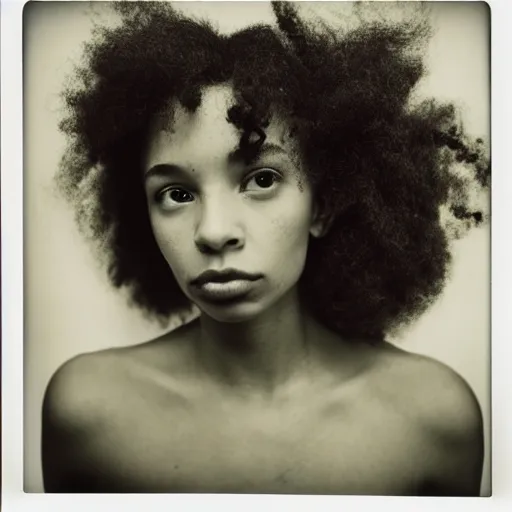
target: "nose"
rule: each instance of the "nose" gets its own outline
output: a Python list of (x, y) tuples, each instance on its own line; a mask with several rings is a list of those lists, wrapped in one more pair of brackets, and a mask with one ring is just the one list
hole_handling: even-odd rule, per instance
[(203, 199), (203, 203), (200, 211), (195, 234), (195, 241), (196, 245), (201, 252), (206, 254), (219, 253), (230, 250), (238, 250), (244, 246), (244, 236), (240, 221), (240, 216), (232, 202), (228, 198), (217, 195)]

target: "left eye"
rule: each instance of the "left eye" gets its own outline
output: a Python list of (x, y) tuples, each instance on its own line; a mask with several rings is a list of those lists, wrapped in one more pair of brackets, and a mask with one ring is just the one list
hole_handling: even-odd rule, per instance
[(274, 184), (280, 181), (281, 176), (274, 171), (270, 170), (262, 170), (253, 174), (246, 182), (244, 188), (245, 190), (256, 191), (264, 190), (272, 188)]

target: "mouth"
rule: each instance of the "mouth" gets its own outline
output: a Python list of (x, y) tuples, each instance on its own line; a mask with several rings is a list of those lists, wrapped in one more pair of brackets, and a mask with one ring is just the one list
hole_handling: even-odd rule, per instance
[(254, 286), (254, 282), (262, 278), (262, 274), (252, 274), (233, 269), (229, 269), (222, 271), (209, 270), (203, 273), (195, 279), (191, 281), (191, 284), (203, 299), (215, 302), (230, 302), (235, 301), (248, 294)]
[(255, 281), (263, 277), (261, 274), (253, 274), (234, 269), (227, 269), (222, 271), (208, 270), (199, 275), (198, 277), (191, 281), (191, 285), (199, 287), (212, 283), (223, 284), (236, 281)]

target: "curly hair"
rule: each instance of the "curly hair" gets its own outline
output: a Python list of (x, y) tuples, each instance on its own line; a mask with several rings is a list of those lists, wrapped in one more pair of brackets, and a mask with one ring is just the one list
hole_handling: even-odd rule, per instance
[[(201, 92), (204, 86), (228, 82), (233, 86), (236, 103), (226, 116), (240, 131), (240, 150), (251, 160), (274, 114), (289, 120), (290, 132), (297, 141), (317, 199), (333, 223), (325, 238), (310, 240), (305, 268), (299, 283), (301, 297), (315, 316), (328, 327), (349, 338), (381, 340), (387, 333), (422, 314), (441, 292), (449, 274), (450, 254), (448, 232), (441, 219), (443, 208), (467, 226), (481, 224), (486, 218), (483, 211), (472, 211), (469, 204), (470, 187), (488, 188), (490, 179), (490, 165), (482, 139), (470, 140), (457, 121), (456, 107), (430, 99), (411, 105), (414, 88), (425, 72), (421, 51), (431, 34), (426, 20), (394, 22), (372, 21), (344, 31), (301, 19), (296, 8), (286, 2), (272, 3), (277, 26), (255, 25), (228, 36), (220, 34), (208, 22), (189, 19), (165, 2), (122, 2), (113, 4), (122, 21), (115, 27), (96, 26), (93, 37), (85, 46), (84, 60), (64, 92), (66, 113), (60, 127), (70, 141), (56, 179), (76, 208), (79, 224), (107, 257), (109, 278), (116, 288), (128, 288), (133, 303), (157, 318), (165, 318), (189, 304), (157, 246), (150, 225), (139, 166), (151, 119), (173, 99), (192, 112), (201, 104)], [(254, 132), (260, 137), (251, 143)]]

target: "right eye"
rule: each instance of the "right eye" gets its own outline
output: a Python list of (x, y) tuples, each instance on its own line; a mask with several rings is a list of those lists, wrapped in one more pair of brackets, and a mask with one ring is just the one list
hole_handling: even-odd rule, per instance
[(157, 202), (164, 208), (170, 209), (172, 208), (176, 208), (178, 205), (194, 201), (194, 196), (188, 191), (182, 188), (178, 187), (170, 187), (164, 189), (157, 193), (156, 198)]

